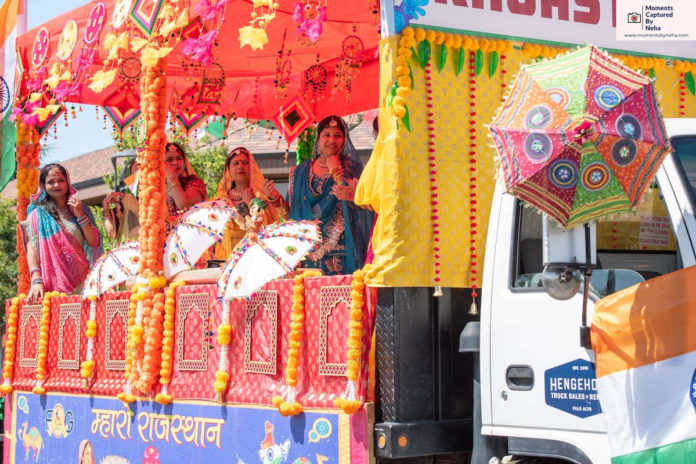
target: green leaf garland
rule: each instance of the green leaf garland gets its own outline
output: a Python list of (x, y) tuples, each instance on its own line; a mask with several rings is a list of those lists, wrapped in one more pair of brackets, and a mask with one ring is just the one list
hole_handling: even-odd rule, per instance
[(447, 47), (446, 47), (443, 42), (440, 46), (440, 48), (438, 58), (438, 71), (441, 72), (444, 68), (447, 60), (447, 56), (448, 52)]
[(458, 76), (462, 70), (464, 66), (466, 59), (466, 53), (464, 49), (463, 48), (459, 48), (457, 57), (455, 61), (455, 75)]
[(489, 54), (489, 66), (488, 71), (489, 77), (493, 77), (495, 74), (497, 70), (499, 61), (499, 56), (497, 52), (498, 51), (494, 51)]
[(694, 77), (691, 71), (685, 73), (684, 80), (685, 78), (685, 84), (687, 88), (692, 95), (696, 95), (696, 86), (695, 82)]
[(483, 67), (484, 61), (484, 57), (483, 53), (480, 49), (476, 51), (475, 56), (475, 68), (474, 68), (476, 77), (477, 75), (478, 77)]

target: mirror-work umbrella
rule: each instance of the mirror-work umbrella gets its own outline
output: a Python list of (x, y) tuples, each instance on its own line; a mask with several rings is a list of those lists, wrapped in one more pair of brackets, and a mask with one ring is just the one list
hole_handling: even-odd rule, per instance
[(510, 94), (490, 126), (508, 192), (545, 212), (567, 228), (616, 212), (629, 210), (638, 202), (670, 148), (652, 81), (647, 77), (628, 68), (593, 46), (588, 46), (550, 61), (523, 66), (511, 88)]
[(113, 249), (99, 258), (91, 270), (86, 279), (82, 292), (82, 298), (87, 298), (90, 296), (99, 296), (116, 286), (125, 282), (129, 277), (137, 275), (139, 264), (139, 247), (137, 242), (128, 242)]
[(220, 297), (225, 300), (248, 297), (255, 293), (267, 282), (275, 278), (281, 277), (293, 271), (304, 257), (312, 250), (321, 239), (320, 229), (316, 222), (306, 221), (289, 221), (278, 224), (272, 224), (263, 228), (256, 234), (249, 234), (236, 246), (229, 259), (217, 284)]
[(167, 280), (179, 272), (186, 270), (193, 269), (200, 258), (212, 245), (222, 240), (226, 224), (233, 215), (233, 209), (224, 202), (214, 200), (200, 203), (190, 208), (180, 216), (178, 222), (168, 236), (165, 244), (164, 257), (164, 275)]

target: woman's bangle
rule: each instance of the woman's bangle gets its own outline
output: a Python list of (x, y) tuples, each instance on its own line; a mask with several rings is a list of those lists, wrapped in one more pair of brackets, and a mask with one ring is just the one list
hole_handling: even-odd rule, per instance
[(30, 274), (30, 275), (34, 273), (35, 272), (40, 272), (40, 268), (38, 267), (34, 267), (29, 270)]
[(31, 285), (39, 284), (39, 283), (43, 285), (43, 280), (40, 278), (36, 278), (38, 279), (34, 279), (31, 281)]
[(78, 225), (81, 227), (83, 227), (90, 223), (89, 218), (86, 216), (82, 216), (82, 217), (77, 219)]

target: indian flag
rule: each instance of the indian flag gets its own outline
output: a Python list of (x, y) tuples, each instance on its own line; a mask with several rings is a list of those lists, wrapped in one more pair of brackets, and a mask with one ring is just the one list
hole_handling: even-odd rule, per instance
[(4, 0), (0, 8), (0, 38), (2, 42), (0, 61), (0, 108), (0, 143), (2, 150), (0, 162), (0, 192), (15, 175), (16, 165), (15, 151), (16, 137), (16, 126), (9, 120), (15, 88), (15, 77), (17, 66), (17, 58), (15, 45), (17, 36), (26, 31), (26, 14), (25, 0)]
[(624, 290), (597, 302), (592, 324), (592, 344), (596, 354), (596, 369), (600, 402), (606, 418), (613, 464), (673, 464), (696, 463), (696, 265), (649, 281)]

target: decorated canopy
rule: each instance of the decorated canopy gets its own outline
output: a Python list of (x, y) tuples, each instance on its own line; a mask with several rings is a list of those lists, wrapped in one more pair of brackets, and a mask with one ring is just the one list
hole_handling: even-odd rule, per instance
[(250, 120), (273, 119), (280, 121), (280, 130), (284, 135), (298, 133), (301, 128), (328, 114), (349, 114), (376, 107), (378, 103), (378, 78), (379, 4), (373, 1), (331, 2), (316, 0), (177, 0), (94, 0), (18, 37), (18, 47), (23, 73), (18, 94), (30, 123), (38, 127), (64, 110), (62, 103), (84, 103), (116, 108), (115, 114), (126, 114), (127, 109), (140, 109), (140, 80), (143, 64), (166, 57), (167, 99), (172, 116), (188, 130), (205, 116), (226, 115)]

